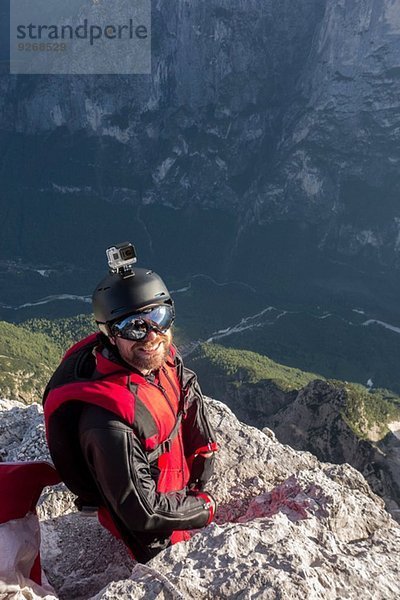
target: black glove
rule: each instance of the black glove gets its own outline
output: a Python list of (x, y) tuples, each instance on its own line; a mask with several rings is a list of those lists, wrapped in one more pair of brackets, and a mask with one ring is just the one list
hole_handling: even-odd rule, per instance
[(215, 457), (214, 453), (209, 457), (205, 457), (200, 454), (195, 457), (192, 464), (191, 469), (191, 473), (188, 485), (189, 489), (203, 490), (206, 484), (212, 475), (213, 473)]

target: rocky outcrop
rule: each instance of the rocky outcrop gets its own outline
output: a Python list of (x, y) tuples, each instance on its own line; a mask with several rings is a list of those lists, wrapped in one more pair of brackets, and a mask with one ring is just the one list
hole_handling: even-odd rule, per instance
[(375, 492), (384, 498), (387, 507), (396, 519), (400, 519), (400, 441), (391, 431), (382, 439), (378, 441), (363, 439), (356, 435), (345, 418), (347, 398), (345, 387), (337, 387), (326, 381), (317, 380), (312, 382), (300, 391), (294, 401), (286, 408), (276, 413), (268, 422), (268, 426), (273, 428), (278, 438), (282, 443), (289, 444), (296, 449), (307, 450), (313, 453), (321, 460), (327, 460), (337, 463), (348, 462), (364, 475)]
[(242, 377), (239, 369), (234, 375), (220, 374), (216, 373), (210, 368), (209, 364), (196, 361), (190, 357), (186, 362), (197, 374), (207, 394), (220, 398), (225, 402), (234, 413), (238, 419), (252, 426), (261, 428), (268, 425), (271, 419), (277, 412), (286, 408), (295, 400), (298, 390), (285, 390), (274, 381), (266, 379), (253, 383), (248, 381), (248, 377), (245, 372)]
[[(320, 460), (338, 463), (349, 463), (364, 475), (374, 491), (384, 499), (387, 507), (395, 519), (400, 520), (400, 439), (388, 429), (384, 436), (385, 426), (375, 414), (372, 427), (361, 415), (371, 394), (365, 389), (363, 396), (361, 391), (342, 382), (330, 382), (318, 379), (296, 390), (294, 377), (291, 388), (285, 389), (272, 379), (262, 379), (256, 383), (251, 383), (245, 370), (237, 369), (233, 372), (221, 374), (208, 363), (189, 356), (189, 365), (194, 368), (204, 383), (205, 393), (222, 399), (239, 419), (250, 425), (260, 428), (269, 427), (274, 431), (281, 443), (288, 444), (298, 450), (304, 450), (314, 453)], [(354, 394), (358, 395), (358, 408), (352, 424), (346, 416)]]
[[(141, 598), (226, 598), (258, 596), (264, 598), (284, 597), (290, 599), (314, 598), (335, 599), (341, 596), (351, 599), (362, 597), (383, 600), (396, 599), (400, 592), (397, 555), (400, 550), (400, 529), (383, 508), (383, 502), (373, 494), (362, 476), (349, 465), (322, 464), (310, 453), (298, 452), (278, 443), (270, 429), (263, 432), (240, 423), (224, 404), (209, 400), (208, 407), (221, 445), (215, 473), (209, 487), (218, 500), (219, 507), (215, 523), (195, 534), (190, 541), (169, 548), (146, 565), (134, 565), (120, 545), (92, 519), (73, 512), (71, 498), (61, 489), (53, 489), (42, 496), (40, 509), (42, 532), (42, 561), (49, 579), (62, 599), (119, 600)], [(1, 402), (0, 441), (7, 459), (16, 456), (16, 437), (20, 439), (21, 454), (30, 459), (36, 448), (39, 456), (44, 456), (41, 411), (38, 406), (24, 407)], [(13, 417), (17, 428), (14, 440), (9, 436)]]

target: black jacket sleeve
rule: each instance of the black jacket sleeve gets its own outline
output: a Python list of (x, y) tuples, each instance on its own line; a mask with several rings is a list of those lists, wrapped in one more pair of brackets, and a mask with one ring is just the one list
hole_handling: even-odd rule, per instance
[(102, 496), (106, 504), (128, 531), (162, 533), (169, 536), (173, 530), (200, 528), (207, 524), (210, 514), (205, 499), (188, 494), (187, 490), (162, 494), (156, 491), (156, 483), (151, 473), (151, 469), (141, 444), (131, 428), (109, 411), (93, 405), (85, 407), (80, 420), (79, 428), (80, 442), (83, 453)]
[[(183, 439), (186, 456), (191, 467), (191, 474), (189, 483), (189, 487), (201, 490), (203, 489), (213, 473), (215, 457), (215, 451), (217, 450), (216, 435), (210, 423), (204, 404), (203, 396), (195, 373), (183, 365), (182, 359), (178, 353), (176, 359), (179, 379), (180, 379), (187, 412), (182, 424)], [(211, 453), (211, 456), (206, 457), (203, 455)]]

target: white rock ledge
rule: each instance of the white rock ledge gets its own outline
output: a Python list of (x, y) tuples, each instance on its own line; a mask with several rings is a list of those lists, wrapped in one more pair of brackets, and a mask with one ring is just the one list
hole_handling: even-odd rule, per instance
[[(189, 542), (178, 544), (166, 550), (144, 566), (136, 564), (129, 558), (123, 545), (112, 538), (94, 519), (75, 514), (71, 495), (60, 485), (42, 495), (40, 509), (42, 536), (42, 563), (50, 582), (61, 600), (210, 599), (242, 598), (334, 600), (338, 598), (355, 599), (391, 600), (400, 597), (400, 528), (384, 509), (382, 500), (373, 494), (361, 474), (348, 465), (322, 464), (311, 454), (294, 450), (277, 442), (273, 435), (240, 423), (224, 404), (207, 398), (209, 410), (221, 446), (214, 475), (208, 487), (219, 503), (216, 522), (195, 534)], [(25, 408), (19, 403), (0, 402), (0, 445), (5, 459), (15, 456), (17, 445), (28, 460), (35, 451), (44, 457), (42, 411), (36, 406)]]

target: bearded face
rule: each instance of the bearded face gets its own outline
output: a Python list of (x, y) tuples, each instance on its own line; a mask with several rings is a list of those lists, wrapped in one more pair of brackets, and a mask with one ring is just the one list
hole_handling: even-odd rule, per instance
[(165, 334), (151, 330), (143, 340), (135, 341), (126, 340), (119, 337), (110, 338), (111, 343), (116, 346), (122, 359), (131, 366), (145, 374), (158, 369), (163, 365), (168, 355), (170, 346), (172, 342), (172, 334), (170, 329)]

